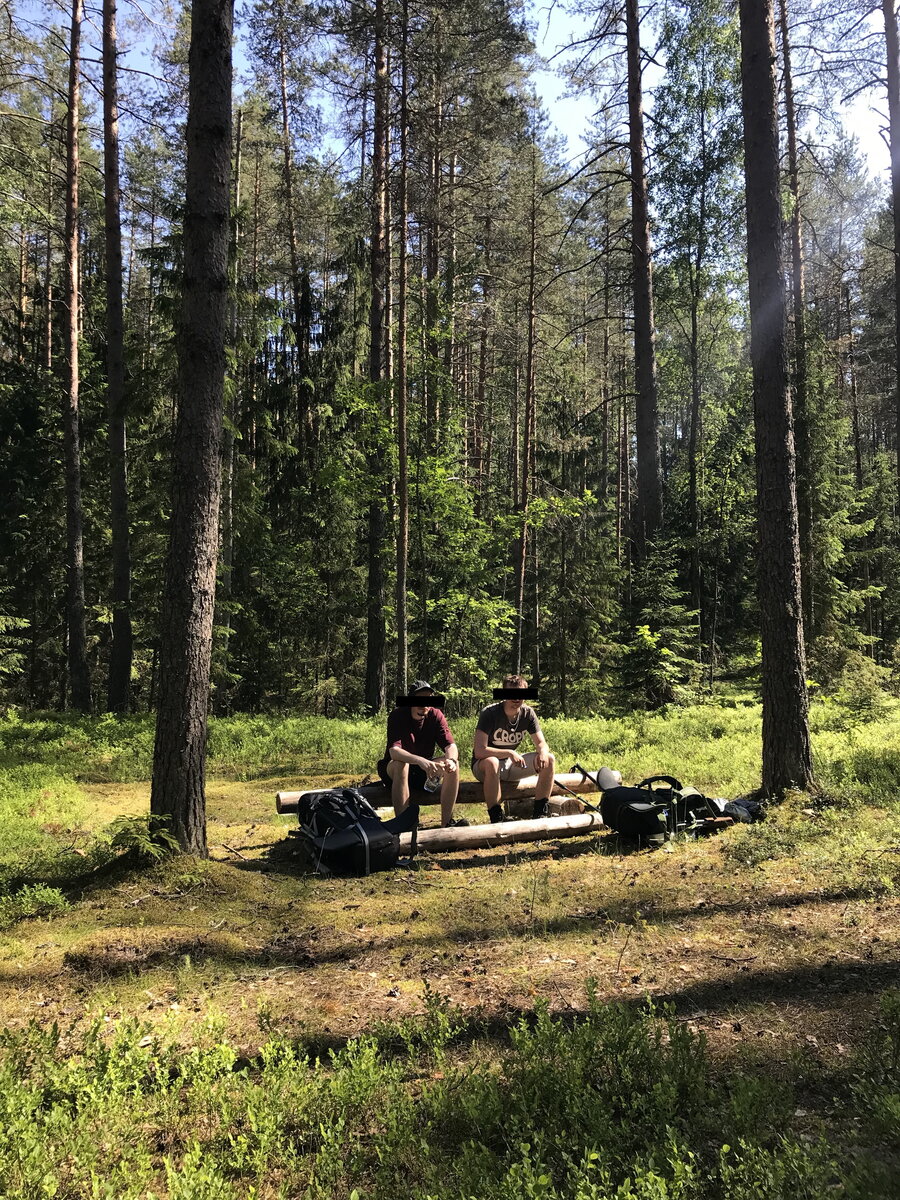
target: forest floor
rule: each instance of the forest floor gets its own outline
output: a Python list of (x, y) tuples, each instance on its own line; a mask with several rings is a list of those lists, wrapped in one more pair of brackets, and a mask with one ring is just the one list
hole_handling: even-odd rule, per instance
[[(865, 1034), (881, 990), (900, 981), (900, 832), (894, 813), (868, 806), (848, 815), (794, 796), (759, 827), (737, 827), (703, 840), (678, 840), (662, 850), (634, 850), (612, 834), (448, 854), (422, 854), (413, 867), (362, 879), (314, 877), (291, 853), (296, 843), (285, 838), (291, 819), (274, 816), (271, 783), (210, 779), (208, 789), (210, 862), (178, 858), (148, 870), (101, 873), (72, 892), (66, 911), (21, 922), (0, 941), (0, 1021), (13, 1027), (32, 1021), (70, 1026), (131, 1014), (191, 1033), (191, 1027), (212, 1007), (226, 1017), (231, 1038), (250, 1048), (272, 1029), (315, 1044), (339, 1043), (381, 1022), (419, 1011), (425, 984), (489, 1026), (533, 1009), (539, 998), (561, 1013), (584, 1009), (586, 979), (595, 980), (598, 998), (670, 1004), (720, 1049), (753, 1043), (756, 1057), (786, 1063), (796, 1051), (832, 1060)], [(147, 810), (147, 784), (83, 784), (93, 825), (102, 826), (119, 813)], [(347, 776), (313, 776), (286, 779), (287, 785), (316, 787), (347, 782)], [(438, 823), (435, 809), (424, 810), (423, 824)], [(459, 810), (481, 821), (481, 805)]]
[[(852, 1200), (893, 1199), (900, 1187), (900, 972), (900, 704), (885, 701), (865, 715), (820, 702), (813, 721), (818, 793), (789, 795), (761, 824), (639, 851), (607, 833), (485, 850), (420, 855), (413, 865), (367, 878), (324, 878), (308, 873), (288, 832), (294, 819), (274, 814), (274, 791), (360, 781), (383, 743), (381, 722), (237, 718), (213, 724), (207, 793), (209, 860), (177, 856), (138, 870), (117, 854), (116, 830), (133, 839), (149, 801), (150, 720), (7, 714), (0, 726), (0, 1166), (13, 1197), (67, 1195), (123, 1200), (314, 1196), (322, 1200), (394, 1199), (396, 1195), (585, 1200), (590, 1197), (773, 1200), (829, 1193)], [(668, 714), (544, 723), (560, 762), (611, 763), (631, 781), (665, 770), (720, 796), (748, 791), (758, 776), (759, 705), (733, 700)], [(464, 805), (460, 812), (478, 822), (484, 806)]]

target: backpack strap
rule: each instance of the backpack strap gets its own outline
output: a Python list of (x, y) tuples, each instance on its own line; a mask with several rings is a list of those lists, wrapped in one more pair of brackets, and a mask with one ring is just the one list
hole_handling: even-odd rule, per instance
[(644, 779), (635, 786), (652, 790), (652, 785), (658, 782), (665, 783), (670, 787), (679, 792), (682, 788), (682, 783), (674, 777), (666, 775), (658, 775)]
[(370, 843), (369, 838), (360, 820), (354, 827), (358, 829), (364, 845), (365, 851), (365, 875), (367, 876), (371, 873), (370, 866)]

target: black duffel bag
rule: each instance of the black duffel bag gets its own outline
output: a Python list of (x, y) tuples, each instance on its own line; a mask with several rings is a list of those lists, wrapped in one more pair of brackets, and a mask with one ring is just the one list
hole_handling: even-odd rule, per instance
[(366, 798), (354, 787), (302, 793), (298, 805), (299, 835), (305, 843), (317, 870), (324, 868), (333, 873), (364, 875), (393, 868), (399, 859), (399, 834), (417, 828), (419, 812), (418, 805), (411, 803), (400, 816), (384, 823)]
[(664, 839), (669, 831), (671, 800), (667, 798), (654, 799), (652, 792), (642, 785), (636, 786), (620, 785), (604, 791), (600, 801), (600, 811), (604, 824), (625, 837)]

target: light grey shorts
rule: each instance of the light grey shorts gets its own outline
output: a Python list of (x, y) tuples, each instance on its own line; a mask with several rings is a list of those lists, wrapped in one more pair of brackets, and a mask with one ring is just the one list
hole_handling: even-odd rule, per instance
[[(499, 777), (501, 781), (516, 781), (537, 774), (536, 768), (534, 766), (535, 752), (530, 752), (522, 756), (526, 765), (520, 767), (513, 763), (512, 758), (499, 759)], [(476, 760), (472, 767), (473, 774), (479, 782), (483, 782), (482, 760)]]

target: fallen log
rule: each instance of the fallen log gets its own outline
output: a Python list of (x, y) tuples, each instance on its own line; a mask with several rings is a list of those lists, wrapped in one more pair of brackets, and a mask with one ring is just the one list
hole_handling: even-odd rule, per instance
[[(552, 816), (573, 815), (586, 811), (586, 805), (574, 796), (568, 795), (556, 795), (547, 801), (548, 815)], [(514, 796), (504, 802), (505, 814), (512, 819), (531, 819), (534, 805), (534, 796)]]
[[(538, 776), (532, 775), (520, 780), (501, 784), (501, 795), (504, 800), (534, 796)], [(596, 792), (595, 784), (578, 773), (557, 773), (556, 780), (570, 790), (580, 793)], [(457, 803), (484, 803), (482, 783), (473, 780), (461, 780)], [(302, 791), (281, 791), (276, 794), (276, 811), (281, 815), (296, 813)], [(375, 807), (390, 802), (390, 792), (378, 783), (363, 786), (358, 789)], [(439, 793), (413, 790), (410, 797), (421, 805), (439, 804)], [(554, 787), (554, 794), (564, 795), (563, 787)]]
[[(419, 850), (440, 851), (488, 848), (500, 845), (580, 836), (604, 828), (600, 814), (591, 812), (576, 815), (504, 822), (457, 828), (438, 828), (419, 830), (417, 834), (417, 845)], [(409, 851), (412, 834), (400, 834), (401, 851)]]

